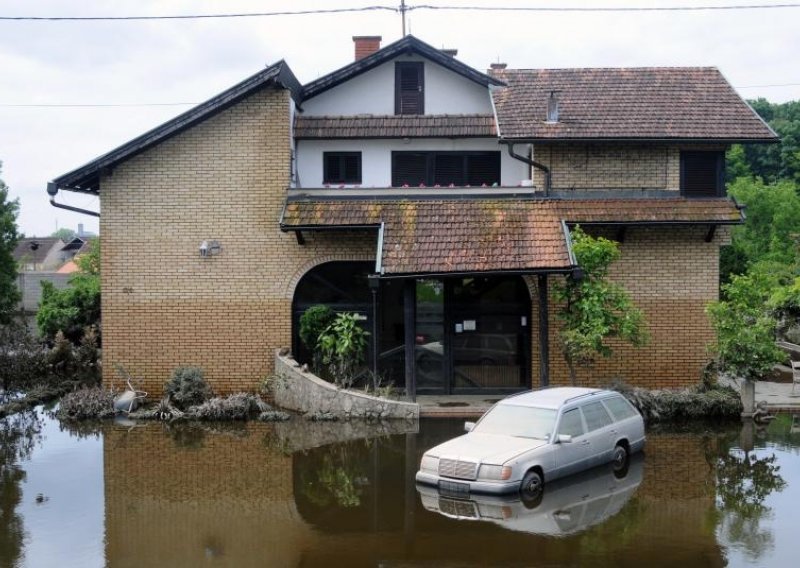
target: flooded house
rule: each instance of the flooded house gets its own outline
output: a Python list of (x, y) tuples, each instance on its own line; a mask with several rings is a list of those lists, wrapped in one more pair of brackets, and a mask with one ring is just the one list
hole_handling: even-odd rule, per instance
[(166, 377), (179, 365), (201, 366), (217, 392), (251, 390), (273, 370), (276, 350), (289, 347), (298, 359), (309, 358), (298, 338), (298, 317), (317, 303), (358, 314), (371, 336), (367, 362), (409, 394), (506, 393), (569, 380), (557, 340), (558, 322), (551, 289), (557, 280), (582, 276), (571, 247), (570, 232), (577, 226), (619, 241), (622, 256), (611, 272), (645, 314), (652, 341), (640, 349), (614, 344), (614, 357), (599, 361), (581, 381), (596, 386), (617, 377), (643, 387), (683, 386), (698, 381), (713, 334), (704, 307), (718, 297), (719, 251), (729, 240), (729, 227), (744, 222), (744, 209), (725, 194), (724, 151), (733, 143), (774, 143), (778, 138), (714, 68), (512, 69), (497, 62), (484, 72), (460, 62), (454, 50), (440, 50), (410, 35), (381, 48), (381, 37), (353, 37), (356, 60), (303, 86), (281, 60), (207, 101), (77, 169), (56, 177), (47, 188), (54, 200), (59, 191), (89, 193), (101, 199), (104, 374), (107, 381), (118, 364), (145, 380), (145, 390), (159, 392)]

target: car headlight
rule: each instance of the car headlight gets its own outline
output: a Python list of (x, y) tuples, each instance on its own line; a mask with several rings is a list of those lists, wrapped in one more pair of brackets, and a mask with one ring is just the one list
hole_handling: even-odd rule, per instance
[(510, 479), (512, 471), (512, 468), (508, 466), (482, 464), (479, 469), (478, 478), (488, 480), (502, 481)]
[(427, 455), (423, 455), (420, 465), (420, 470), (434, 473), (438, 473), (439, 465), (439, 458), (434, 456)]

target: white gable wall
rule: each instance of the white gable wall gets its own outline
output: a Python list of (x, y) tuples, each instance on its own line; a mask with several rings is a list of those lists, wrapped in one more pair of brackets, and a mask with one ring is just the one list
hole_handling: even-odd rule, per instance
[(493, 114), (488, 89), (420, 56), (410, 55), (396, 58), (305, 101), (302, 105), (304, 116), (326, 116), (367, 114), (380, 115), (394, 115), (395, 107), (395, 62), (424, 62), (425, 114)]
[[(510, 157), (504, 145), (500, 145), (495, 138), (478, 138), (474, 139), (406, 139), (346, 140), (297, 140), (297, 188), (316, 188), (323, 187), (323, 152), (336, 151), (357, 151), (362, 153), (362, 187), (391, 188), (391, 151), (501, 151), (501, 185), (508, 187), (517, 187), (523, 179), (529, 179), (531, 175), (528, 165)], [(518, 145), (516, 149), (517, 153), (525, 154), (528, 150), (522, 145)]]

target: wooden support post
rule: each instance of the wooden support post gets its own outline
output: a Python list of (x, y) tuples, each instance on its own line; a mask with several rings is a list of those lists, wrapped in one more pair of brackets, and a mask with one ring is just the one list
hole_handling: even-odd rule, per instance
[(545, 387), (549, 386), (549, 333), (548, 310), (548, 282), (546, 274), (540, 274), (538, 278), (539, 324), (539, 364), (540, 386)]

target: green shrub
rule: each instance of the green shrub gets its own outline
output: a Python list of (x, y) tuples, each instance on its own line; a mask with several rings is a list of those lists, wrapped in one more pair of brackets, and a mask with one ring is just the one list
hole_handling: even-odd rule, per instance
[(727, 387), (720, 387), (709, 389), (704, 387), (679, 390), (651, 390), (639, 388), (632, 388), (621, 385), (615, 385), (611, 387), (622, 393), (639, 411), (647, 422), (722, 419), (738, 419), (742, 411), (742, 405), (740, 395), (734, 389)]
[(369, 333), (359, 325), (356, 313), (338, 313), (331, 324), (319, 335), (318, 346), (323, 364), (327, 365), (336, 382), (346, 387), (351, 385), (355, 376), (355, 372), (364, 359)]
[(114, 396), (112, 392), (99, 387), (84, 388), (65, 395), (61, 400), (56, 416), (63, 420), (81, 420), (107, 418), (114, 415)]
[(172, 377), (165, 383), (165, 394), (168, 400), (174, 404), (178, 409), (185, 411), (190, 407), (202, 404), (208, 400), (212, 395), (212, 390), (205, 380), (202, 369), (194, 367), (179, 367), (174, 371)]
[(257, 419), (262, 422), (275, 422), (288, 421), (291, 417), (291, 415), (285, 412), (281, 411), (271, 410), (260, 413)]
[(319, 337), (324, 330), (333, 322), (336, 316), (335, 312), (327, 306), (323, 305), (315, 305), (304, 311), (299, 320), (299, 336), (304, 346), (312, 352), (316, 350)]

